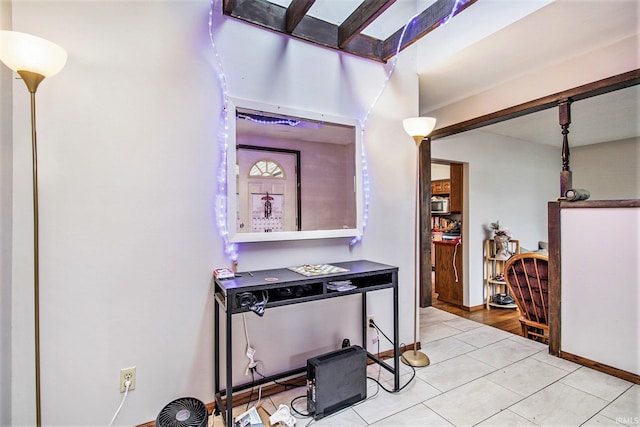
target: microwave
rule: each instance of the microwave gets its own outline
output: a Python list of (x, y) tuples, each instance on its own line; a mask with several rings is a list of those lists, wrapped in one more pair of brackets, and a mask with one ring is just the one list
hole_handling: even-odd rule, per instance
[(432, 197), (431, 202), (431, 214), (450, 214), (450, 201), (448, 197)]

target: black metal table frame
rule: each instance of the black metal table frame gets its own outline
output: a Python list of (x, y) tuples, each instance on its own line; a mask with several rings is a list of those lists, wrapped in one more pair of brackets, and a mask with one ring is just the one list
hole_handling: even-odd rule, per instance
[[(214, 373), (215, 415), (222, 413), (223, 421), (229, 427), (227, 420), (233, 420), (233, 393), (251, 388), (255, 386), (300, 374), (306, 371), (305, 366), (270, 376), (261, 378), (253, 382), (233, 386), (232, 329), (232, 315), (248, 311), (246, 308), (240, 309), (227, 306), (227, 302), (235, 298), (237, 293), (245, 291), (255, 292), (264, 290), (268, 291), (291, 284), (291, 282), (271, 283), (265, 283), (261, 285), (230, 289), (226, 286), (229, 281), (216, 279), (214, 297)], [(287, 300), (276, 305), (267, 304), (267, 308), (301, 303), (356, 294), (361, 294), (362, 320), (362, 347), (367, 350), (367, 305), (366, 296), (368, 292), (391, 288), (393, 292), (393, 366), (368, 351), (367, 357), (394, 375), (394, 391), (399, 390), (399, 382), (400, 378), (399, 365), (400, 352), (398, 345), (399, 330), (398, 323), (398, 298), (397, 267), (386, 266), (366, 261), (355, 261), (344, 263), (335, 263), (331, 265), (349, 267), (361, 263), (388, 268), (383, 270), (361, 271), (354, 273), (329, 274), (323, 277), (304, 277), (293, 283), (302, 284), (306, 281), (325, 281), (322, 294), (311, 297), (293, 298)], [(388, 283), (362, 287), (344, 292), (326, 292), (326, 283), (332, 279), (347, 280), (351, 278), (365, 278), (382, 272), (391, 273), (392, 280)], [(226, 389), (220, 390), (220, 309), (221, 305), (226, 311), (226, 329), (225, 333), (226, 353)], [(251, 278), (267, 272), (266, 276), (272, 276), (276, 272), (284, 269), (251, 272)], [(221, 400), (226, 396), (226, 404)]]

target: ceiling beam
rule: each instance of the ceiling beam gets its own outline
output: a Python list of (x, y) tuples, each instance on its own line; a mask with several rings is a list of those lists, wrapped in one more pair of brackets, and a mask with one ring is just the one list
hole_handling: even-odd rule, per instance
[(486, 126), (558, 106), (558, 104), (564, 100), (578, 101), (640, 84), (640, 68), (631, 71), (589, 83), (517, 105), (495, 112), (437, 129), (430, 134), (430, 138), (433, 140)]
[(286, 10), (285, 17), (286, 22), (285, 27), (285, 31), (290, 35), (298, 25), (315, 2), (315, 0), (293, 0)]
[[(381, 40), (358, 33), (342, 50), (338, 46), (338, 26), (308, 15), (304, 15), (290, 36), (330, 48), (336, 49), (369, 59), (380, 61), (381, 45)], [(285, 34), (286, 18), (286, 8), (273, 3), (267, 0), (233, 0), (233, 8), (227, 11), (227, 3), (223, 3), (223, 10), (226, 15), (266, 28)]]
[(478, 0), (438, 0), (428, 8), (418, 15), (407, 28), (401, 45), (398, 51), (398, 46), (404, 27), (400, 28), (383, 42), (381, 60), (386, 61), (400, 51), (411, 45), (438, 27), (447, 20), (452, 18), (477, 1)]
[[(384, 41), (360, 33), (364, 28), (382, 13), (397, 0), (364, 0), (361, 4), (347, 19), (341, 26), (305, 14), (316, 0), (293, 0), (287, 9), (268, 0), (223, 0), (222, 10), (224, 14), (271, 30), (313, 43), (369, 59), (384, 62), (395, 55), (402, 31), (402, 28)], [(404, 49), (441, 24), (442, 21), (459, 13), (477, 0), (439, 0), (418, 16), (407, 30), (400, 50)], [(452, 13), (453, 6), (459, 3), (457, 9)]]
[(236, 0), (223, 0), (223, 13), (229, 15), (233, 9), (234, 9), (236, 4)]
[(370, 24), (393, 4), (397, 1), (395, 0), (366, 0), (338, 27), (338, 47), (343, 48), (358, 34), (360, 33)]

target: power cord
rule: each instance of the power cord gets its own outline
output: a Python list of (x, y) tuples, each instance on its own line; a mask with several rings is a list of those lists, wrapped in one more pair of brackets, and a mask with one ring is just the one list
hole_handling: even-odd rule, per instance
[(254, 359), (255, 353), (255, 349), (251, 348), (246, 318), (245, 313), (242, 314), (244, 327), (247, 346), (246, 355), (249, 360), (249, 362), (245, 371), (245, 375), (249, 375), (249, 370), (256, 367), (257, 363)]
[(125, 386), (125, 390), (124, 395), (121, 402), (109, 424), (109, 427), (111, 427), (113, 424), (119, 413), (122, 408), (128, 394), (129, 389), (131, 385), (131, 381), (127, 380), (124, 384)]
[[(266, 377), (258, 371), (257, 368), (258, 364), (262, 365), (262, 361), (256, 361), (256, 366), (249, 368), (251, 375), (252, 381), (252, 385), (246, 407), (247, 411), (252, 400), (254, 388), (255, 378), (255, 374), (256, 374), (264, 378)], [(259, 407), (262, 399), (262, 391), (263, 383), (258, 388), (258, 400), (254, 406)]]
[(304, 413), (303, 413), (297, 410), (294, 406), (295, 402), (299, 400), (300, 399), (305, 398), (307, 397), (306, 393), (305, 395), (301, 395), (296, 397), (291, 400), (290, 405), (291, 410), (297, 414), (304, 418), (308, 418), (312, 416), (314, 414), (308, 413), (310, 412)]
[[(397, 393), (401, 391), (409, 385), (414, 379), (416, 375), (416, 370), (401, 354), (400, 356), (412, 370), (412, 375), (410, 379), (402, 386), (397, 390), (391, 390), (387, 388), (379, 381), (380, 373), (381, 369), (379, 370), (378, 375), (378, 379), (371, 377), (366, 377), (377, 383), (380, 388), (389, 393)], [(389, 341), (393, 345), (394, 345), (393, 341), (384, 333), (372, 319), (370, 319), (369, 324), (371, 325)], [(379, 348), (379, 339), (378, 342), (378, 354), (380, 353)], [(404, 343), (401, 343), (400, 347), (403, 347)]]

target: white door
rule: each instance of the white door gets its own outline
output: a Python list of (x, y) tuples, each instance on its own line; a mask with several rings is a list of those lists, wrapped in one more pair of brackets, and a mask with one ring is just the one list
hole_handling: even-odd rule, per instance
[[(238, 232), (285, 231), (297, 231), (297, 196), (296, 157), (295, 153), (276, 152), (243, 148), (238, 148), (237, 153), (238, 172), (237, 179)], [(257, 215), (261, 208), (258, 204), (267, 202), (273, 205), (273, 212), (263, 215)], [(271, 200), (265, 200), (268, 194)]]

